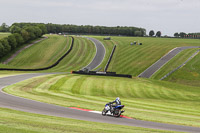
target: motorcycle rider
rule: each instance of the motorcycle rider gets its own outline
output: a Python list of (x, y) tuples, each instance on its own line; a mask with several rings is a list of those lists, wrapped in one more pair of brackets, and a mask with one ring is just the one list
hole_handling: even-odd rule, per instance
[[(112, 112), (115, 110), (113, 108), (119, 105), (121, 105), (121, 102), (119, 97), (117, 97), (113, 102), (109, 102), (110, 110)], [(115, 103), (114, 105), (112, 104)]]

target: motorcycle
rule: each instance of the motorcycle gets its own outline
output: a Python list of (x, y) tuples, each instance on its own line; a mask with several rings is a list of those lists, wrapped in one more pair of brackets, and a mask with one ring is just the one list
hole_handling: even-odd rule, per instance
[(124, 110), (120, 110), (125, 107), (123, 106), (125, 105), (118, 105), (113, 107), (111, 103), (111, 106), (108, 102), (108, 104), (106, 104), (104, 110), (103, 108), (102, 114), (104, 117), (107, 113), (111, 112), (109, 113), (115, 117), (120, 117), (120, 115), (124, 112), (126, 111)]

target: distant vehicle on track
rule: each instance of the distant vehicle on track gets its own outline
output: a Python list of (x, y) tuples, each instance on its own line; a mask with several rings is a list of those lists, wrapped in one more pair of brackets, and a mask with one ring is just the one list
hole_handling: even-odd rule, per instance
[(104, 40), (111, 40), (111, 37), (105, 37)]

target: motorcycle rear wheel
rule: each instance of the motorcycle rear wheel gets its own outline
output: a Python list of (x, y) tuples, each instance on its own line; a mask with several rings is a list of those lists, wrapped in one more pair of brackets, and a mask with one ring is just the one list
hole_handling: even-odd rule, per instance
[(120, 117), (121, 114), (121, 110), (120, 109), (116, 109), (113, 114), (115, 117)]

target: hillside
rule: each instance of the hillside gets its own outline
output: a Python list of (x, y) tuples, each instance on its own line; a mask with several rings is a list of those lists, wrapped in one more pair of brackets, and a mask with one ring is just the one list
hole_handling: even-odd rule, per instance
[[(146, 69), (172, 49), (176, 47), (187, 46), (200, 46), (199, 40), (189, 39), (185, 39), (165, 38), (157, 38), (137, 37), (110, 37), (113, 39), (109, 42), (112, 42), (117, 45), (117, 47), (114, 55), (110, 65), (108, 71), (114, 71), (118, 73), (126, 74), (130, 74), (134, 76), (138, 75)], [(131, 46), (130, 43), (135, 41), (139, 42), (144, 44), (142, 45), (135, 45)], [(102, 38), (96, 37), (98, 39), (102, 41)]]
[[(71, 37), (67, 37), (55, 35), (47, 35), (48, 39), (38, 43), (27, 49), (26, 49), (19, 54), (10, 62), (6, 65), (0, 65), (3, 68), (41, 68), (49, 66), (55, 63), (59, 58), (65, 54), (70, 47), (71, 45)], [(77, 70), (82, 68), (88, 64), (93, 58), (95, 54), (95, 47), (93, 43), (88, 40), (84, 38), (79, 37), (75, 37), (74, 47), (67, 57), (66, 57), (61, 61), (59, 65), (52, 69), (47, 71), (66, 71), (70, 72), (72, 70)]]

